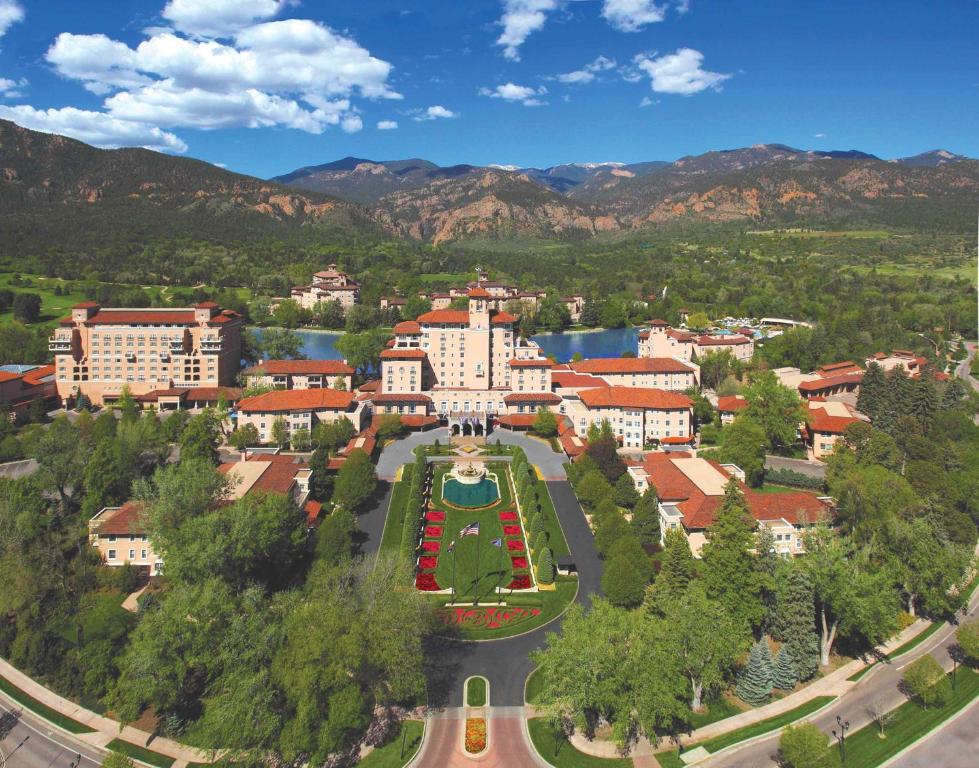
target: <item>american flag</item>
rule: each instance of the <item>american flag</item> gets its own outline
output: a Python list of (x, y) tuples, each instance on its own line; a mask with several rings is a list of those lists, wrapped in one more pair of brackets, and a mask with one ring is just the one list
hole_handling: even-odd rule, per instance
[(459, 535), (460, 537), (471, 536), (479, 536), (479, 522), (473, 522), (466, 526), (460, 531)]

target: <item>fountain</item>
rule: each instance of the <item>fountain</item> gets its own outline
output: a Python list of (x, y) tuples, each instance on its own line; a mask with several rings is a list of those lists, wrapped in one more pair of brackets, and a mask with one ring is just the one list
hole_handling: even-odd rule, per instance
[(477, 466), (471, 462), (466, 467), (462, 467), (458, 464), (454, 464), (453, 468), (448, 475), (457, 480), (464, 485), (478, 485), (487, 474), (484, 465)]
[(492, 505), (500, 499), (500, 493), (496, 475), (488, 472), (483, 464), (469, 462), (467, 466), (457, 462), (444, 476), (442, 490), (443, 500), (451, 506), (466, 509), (477, 509)]

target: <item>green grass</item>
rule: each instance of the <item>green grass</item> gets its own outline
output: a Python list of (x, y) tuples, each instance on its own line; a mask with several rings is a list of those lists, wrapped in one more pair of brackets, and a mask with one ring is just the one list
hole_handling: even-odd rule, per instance
[(538, 495), (541, 501), (541, 510), (544, 517), (545, 528), (548, 538), (548, 543), (555, 557), (569, 554), (569, 549), (552, 501), (548, 492), (546, 481), (536, 480)]
[(64, 730), (76, 734), (93, 733), (93, 729), (66, 716), (49, 707), (15, 686), (4, 678), (0, 677), (0, 691), (44, 719)]
[(777, 716), (743, 727), (709, 740), (698, 745), (706, 748), (709, 752), (714, 753), (740, 742), (780, 728), (805, 717), (820, 709), (837, 697), (831, 696), (819, 696), (802, 705)]
[(525, 689), (525, 701), (529, 704), (535, 704), (539, 703), (545, 681), (543, 672), (541, 667), (536, 667), (527, 678)]
[[(356, 765), (362, 768), (401, 768), (411, 760), (420, 748), (424, 729), (424, 722), (417, 720), (405, 720), (393, 739), (384, 745), (376, 748)], [(405, 745), (403, 758), (402, 755), (402, 742), (403, 738)]]
[[(874, 768), (910, 745), (969, 704), (979, 695), (979, 673), (967, 667), (959, 667), (956, 689), (944, 706), (925, 709), (913, 702), (906, 702), (893, 711), (893, 718), (887, 726), (884, 739), (879, 739), (877, 724), (871, 723), (846, 738), (846, 765), (864, 768)], [(840, 765), (838, 751), (833, 751), (833, 765)]]
[(379, 548), (381, 552), (395, 554), (400, 550), (404, 527), (406, 523), (406, 507), (409, 496), (412, 474), (415, 467), (411, 464), (407, 464), (402, 469), (402, 479), (394, 484)]
[(473, 677), (468, 680), (466, 687), (466, 692), (467, 706), (472, 707), (482, 707), (486, 705), (487, 701), (486, 679), (482, 677)]
[(657, 753), (655, 756), (661, 768), (686, 768), (686, 765), (679, 756), (679, 750), (670, 750), (672, 751)]
[[(461, 630), (455, 637), (466, 640), (483, 640), (500, 639), (525, 633), (552, 620), (561, 614), (572, 602), (577, 592), (577, 579), (573, 577), (560, 578), (555, 581), (556, 590), (536, 593), (515, 594), (511, 596), (505, 596), (505, 601), (508, 606), (539, 607), (541, 611), (540, 615), (530, 620), (507, 627), (493, 629)], [(440, 596), (439, 604), (445, 603), (445, 596)]]
[(747, 710), (742, 710), (725, 697), (721, 697), (708, 703), (704, 711), (691, 713), (690, 718), (690, 725), (691, 729), (696, 729), (741, 713)]
[(545, 718), (533, 718), (528, 721), (528, 727), (533, 745), (544, 760), (557, 768), (630, 768), (633, 764), (630, 758), (601, 758), (584, 754), (562, 739), (558, 741), (554, 732)]
[(945, 623), (940, 621), (936, 621), (917, 635), (888, 654), (886, 654), (882, 660), (871, 663), (846, 679), (849, 681), (854, 682), (860, 679), (868, 672), (879, 663), (890, 661), (912, 650), (930, 637), (943, 627)]
[(115, 751), (125, 755), (135, 760), (148, 764), (157, 768), (169, 768), (174, 764), (175, 759), (146, 748), (119, 739), (115, 739), (105, 746), (107, 749)]

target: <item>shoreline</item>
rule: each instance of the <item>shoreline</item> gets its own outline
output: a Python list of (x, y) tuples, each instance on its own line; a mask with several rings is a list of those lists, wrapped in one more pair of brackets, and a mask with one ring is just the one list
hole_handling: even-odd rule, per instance
[(329, 335), (342, 336), (345, 331), (314, 328), (303, 328), (289, 329), (278, 326), (255, 326), (256, 329), (261, 331), (263, 330), (270, 329), (289, 330), (298, 333), (312, 333)]
[(577, 328), (560, 331), (544, 331), (533, 334), (532, 338), (538, 336), (561, 336), (575, 334), (585, 334), (620, 331), (631, 330), (638, 332), (641, 326), (628, 326), (623, 328), (614, 328), (610, 329), (598, 327), (594, 328)]

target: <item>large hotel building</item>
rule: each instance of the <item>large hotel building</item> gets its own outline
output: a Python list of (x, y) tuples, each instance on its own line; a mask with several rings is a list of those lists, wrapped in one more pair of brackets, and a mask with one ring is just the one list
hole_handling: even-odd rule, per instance
[(165, 390), (210, 388), (233, 385), (240, 367), (243, 322), (239, 314), (231, 310), (222, 310), (215, 302), (204, 302), (185, 308), (105, 309), (93, 302), (84, 302), (73, 307), (71, 315), (62, 320), (49, 341), (49, 350), (54, 354), (57, 393), (64, 402), (84, 394), (96, 405), (117, 399), (126, 386), (134, 397)]

